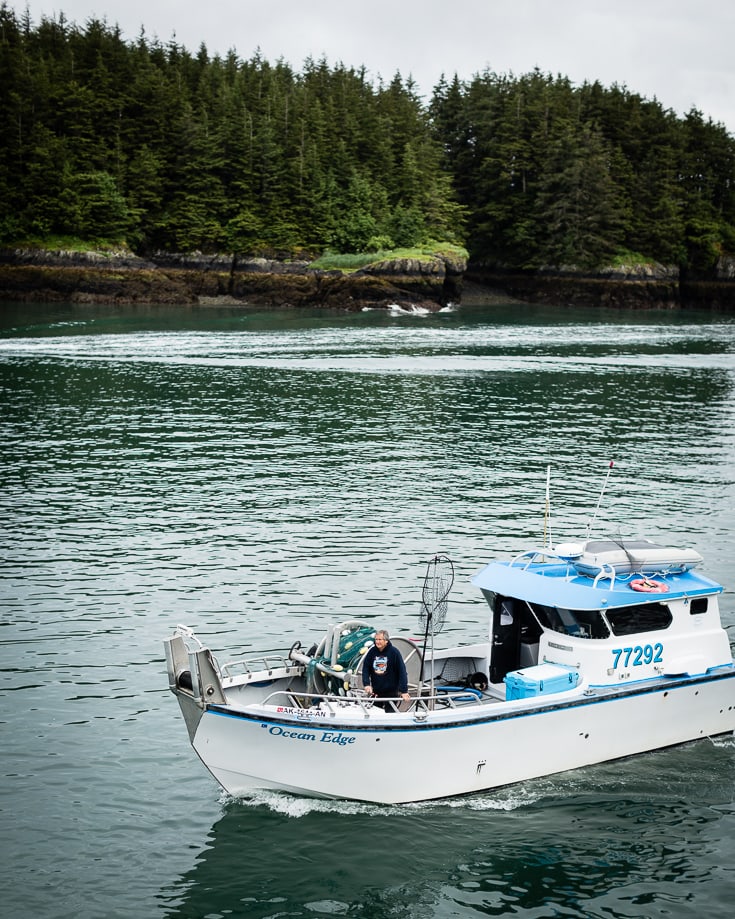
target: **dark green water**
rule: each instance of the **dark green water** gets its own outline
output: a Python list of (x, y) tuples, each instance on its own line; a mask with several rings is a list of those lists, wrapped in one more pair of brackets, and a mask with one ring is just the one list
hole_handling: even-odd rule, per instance
[(706, 741), (465, 799), (399, 807), (319, 802), (271, 794), (240, 802), (223, 797), (194, 755), (166, 680), (161, 641), (179, 621), (196, 628), (223, 662), (244, 650), (309, 644), (329, 623), (358, 616), (415, 635), (425, 561), (438, 550), (451, 554), (458, 572), (445, 627), (436, 643), (481, 639), (486, 631), (484, 603), (467, 581), (484, 562), (542, 540), (546, 466), (552, 465), (552, 535), (557, 542), (581, 536), (594, 511), (610, 459), (616, 462), (592, 532), (694, 545), (705, 557), (705, 572), (729, 586), (722, 600), (724, 622), (735, 635), (735, 321), (706, 315), (552, 312), (516, 305), (434, 315), (252, 313), (231, 310), (0, 306), (0, 512), (3, 554), (0, 617), (3, 853), (0, 881), (3, 915), (43, 919), (94, 919), (98, 917), (452, 919), (470, 917), (729, 917), (735, 895), (735, 743)]

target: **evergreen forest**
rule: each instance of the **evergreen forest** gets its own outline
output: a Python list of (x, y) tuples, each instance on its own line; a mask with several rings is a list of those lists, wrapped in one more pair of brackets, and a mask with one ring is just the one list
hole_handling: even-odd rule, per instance
[(233, 50), (223, 57), (141, 35), (131, 42), (105, 20), (91, 19), (80, 27), (60, 15), (35, 22), (0, 3), (0, 245), (43, 245), (73, 239), (96, 245), (125, 245), (142, 254), (158, 250), (312, 257), (324, 253), (382, 251), (443, 241), (467, 246), (471, 257), (489, 267), (515, 269), (572, 266), (586, 270), (631, 259), (675, 265), (692, 277), (711, 277), (721, 256), (735, 253), (735, 137), (694, 108), (684, 118), (620, 85), (573, 84), (561, 75), (480, 73), (467, 82), (442, 78), (427, 101), (399, 71), (389, 83), (370, 80), (365, 70), (308, 58), (297, 73), (285, 61), (268, 62), (257, 53), (245, 61)]

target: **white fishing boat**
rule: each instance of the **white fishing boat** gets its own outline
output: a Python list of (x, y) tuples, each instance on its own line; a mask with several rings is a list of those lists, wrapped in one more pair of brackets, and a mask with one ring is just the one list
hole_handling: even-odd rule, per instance
[(735, 728), (735, 666), (718, 607), (722, 586), (698, 571), (703, 558), (693, 549), (671, 549), (646, 540), (585, 539), (581, 543), (532, 548), (512, 559), (490, 563), (471, 579), (485, 597), (489, 628), (478, 643), (438, 650), (433, 645), (445, 616), (454, 569), (446, 556), (436, 556), (429, 564), (422, 597), (422, 638), (392, 637), (407, 666), (410, 699), (395, 698), (385, 711), (362, 689), (362, 661), (374, 638), (375, 623), (351, 619), (329, 627), (306, 652), (298, 642), (284, 655), (234, 660), (221, 664), (189, 628), (180, 625), (165, 643), (169, 684), (180, 705), (194, 750), (220, 785), (233, 796), (246, 796), (258, 789), (275, 789), (309, 796), (391, 803), (418, 801), (471, 793), (700, 739), (731, 733)]

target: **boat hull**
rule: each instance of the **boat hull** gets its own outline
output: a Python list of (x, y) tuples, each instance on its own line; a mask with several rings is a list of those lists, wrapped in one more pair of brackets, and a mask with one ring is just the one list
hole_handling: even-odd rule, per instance
[(390, 803), (404, 803), (467, 794), (735, 731), (735, 668), (728, 666), (706, 676), (646, 681), (621, 688), (565, 694), (565, 698), (500, 703), (471, 712), (415, 717), (410, 713), (367, 719), (364, 714), (296, 717), (269, 715), (265, 712), (235, 711), (224, 705), (206, 706), (193, 731), (192, 745), (213, 776), (232, 796), (246, 796), (263, 787), (319, 797)]

